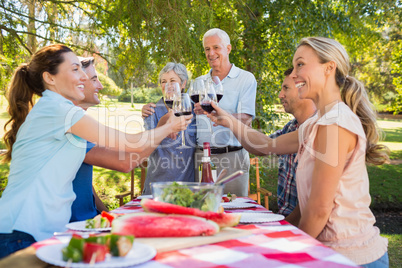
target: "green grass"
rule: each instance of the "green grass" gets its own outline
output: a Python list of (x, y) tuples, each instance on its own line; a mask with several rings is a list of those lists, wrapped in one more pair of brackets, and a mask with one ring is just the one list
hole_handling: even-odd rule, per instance
[(402, 159), (402, 150), (397, 150), (399, 151), (391, 151), (390, 158), (391, 160)]
[(384, 131), (386, 135), (384, 141), (391, 142), (395, 142), (399, 143), (402, 142), (402, 128), (386, 128), (388, 129), (384, 129)]
[[(97, 193), (100, 198), (109, 209), (114, 209), (119, 207), (118, 199), (115, 198), (115, 195), (125, 192), (130, 190), (131, 184), (130, 173), (124, 173), (116, 171), (104, 169), (98, 167), (94, 167), (93, 178), (93, 184), (95, 189)], [(136, 167), (135, 172), (135, 184), (134, 190), (136, 195), (140, 195), (140, 169)], [(130, 201), (130, 197), (128, 196), (124, 198), (125, 203)]]
[(388, 247), (389, 263), (389, 267), (392, 268), (401, 267), (402, 261), (402, 235), (400, 234), (395, 234), (391, 235), (387, 234), (380, 235), (387, 238), (389, 242)]
[(402, 165), (383, 165), (379, 166), (367, 166), (370, 182), (370, 191), (372, 199), (372, 203), (371, 207), (374, 209), (395, 208), (401, 208), (402, 200), (402, 195), (400, 194), (402, 173)]

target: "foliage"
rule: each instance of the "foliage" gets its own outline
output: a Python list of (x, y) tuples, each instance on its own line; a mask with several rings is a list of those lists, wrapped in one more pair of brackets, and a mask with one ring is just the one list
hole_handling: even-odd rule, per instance
[(345, 45), (350, 54), (353, 65), (352, 74), (367, 80), (367, 89), (375, 96), (381, 96), (386, 92), (394, 92), (393, 77), (397, 77), (396, 73), (391, 74), (390, 70), (396, 49), (394, 42), (398, 40), (399, 16), (401, 7), (398, 0), (371, 1), (353, 0), (325, 1), (288, 0), (276, 1), (250, 0), (245, 1), (237, 0), (213, 1), (164, 0), (144, 1), (119, 0), (113, 1), (99, 0), (73, 1), (20, 1), (0, 1), (0, 55), (4, 55), (8, 59), (16, 59), (17, 54), (21, 57), (18, 63), (26, 59), (29, 54), (37, 48), (55, 41), (73, 46), (80, 55), (87, 51), (101, 56), (108, 61), (107, 73), (121, 88), (128, 89), (132, 82), (136, 88), (156, 84), (158, 71), (169, 61), (184, 62), (194, 78), (205, 73), (209, 68), (202, 49), (202, 36), (209, 28), (218, 27), (226, 31), (230, 36), (233, 49), (230, 58), (234, 64), (253, 73), (258, 81), (257, 108), (257, 118), (253, 126), (266, 132), (271, 132), (275, 127), (272, 123), (279, 118), (271, 104), (277, 103), (277, 97), (283, 77), (282, 73), (290, 66), (293, 52), (298, 41), (305, 36), (317, 35), (335, 38)]
[(122, 92), (123, 90), (117, 86), (113, 80), (105, 75), (99, 72), (98, 73), (98, 77), (103, 86), (103, 90), (102, 88), (101, 93), (102, 95), (115, 96), (119, 96)]
[(390, 109), (395, 114), (401, 113), (402, 111), (402, 40), (399, 40), (397, 48), (393, 51), (392, 58), (393, 56), (392, 65), (393, 68), (392, 73), (396, 75), (393, 79), (393, 83), (396, 89), (397, 94), (396, 94), (395, 98), (392, 102)]
[[(9, 168), (9, 164), (7, 163), (0, 163), (0, 198), (7, 184), (8, 180)], [(1, 156), (0, 159), (1, 157), (0, 161), (2, 158)]]
[[(151, 103), (149, 102), (156, 103), (161, 97), (161, 92), (160, 88), (150, 88), (141, 87), (137, 88), (133, 88), (133, 101), (136, 103)], [(127, 91), (123, 91), (121, 95), (119, 96), (118, 100), (122, 102), (131, 102), (131, 91), (129, 90), (125, 90)]]

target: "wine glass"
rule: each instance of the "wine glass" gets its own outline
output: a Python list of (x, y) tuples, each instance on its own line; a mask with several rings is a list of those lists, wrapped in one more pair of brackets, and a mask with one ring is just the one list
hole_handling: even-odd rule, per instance
[(223, 86), (218, 76), (211, 76), (211, 80), (212, 80), (215, 91), (217, 97), (217, 101), (219, 104), (219, 102), (223, 96), (224, 91)]
[[(173, 109), (175, 116), (180, 116), (191, 115), (192, 111), (191, 99), (190, 98), (189, 94), (185, 93), (181, 93), (180, 97), (176, 98), (173, 104)], [(180, 148), (191, 148), (185, 144), (185, 139), (184, 130), (182, 130), (181, 133), (182, 138), (182, 142), (181, 146), (178, 147)]]
[(178, 82), (167, 82), (164, 87), (163, 94), (163, 98), (166, 106), (170, 109), (172, 109), (174, 100), (177, 98), (179, 98), (181, 90), (180, 91), (180, 86)]
[(209, 113), (211, 113), (214, 109), (211, 104), (211, 102), (217, 102), (217, 96), (215, 91), (214, 84), (212, 81), (213, 80), (207, 80), (205, 85), (204, 90), (201, 91), (200, 96), (200, 102), (202, 109)]
[[(217, 99), (215, 91), (212, 80), (206, 80), (204, 90), (201, 91), (200, 96), (200, 102), (201, 108), (205, 111), (209, 113), (211, 113), (214, 109), (211, 104), (213, 102), (217, 103)], [(212, 135), (213, 133), (212, 122), (210, 120), (210, 131)]]
[(189, 88), (188, 93), (193, 103), (198, 103), (199, 101), (199, 97), (200, 93), (204, 88), (204, 82), (202, 79), (198, 78), (199, 79), (192, 80)]

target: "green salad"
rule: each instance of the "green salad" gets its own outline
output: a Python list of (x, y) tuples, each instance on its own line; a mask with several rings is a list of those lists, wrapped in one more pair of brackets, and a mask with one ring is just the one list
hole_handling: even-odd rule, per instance
[(179, 205), (184, 207), (188, 207), (197, 208), (204, 211), (213, 211), (216, 209), (217, 201), (217, 197), (215, 193), (214, 193), (212, 189), (202, 189), (199, 191), (194, 193), (185, 185), (181, 185), (176, 182), (171, 183), (173, 184), (164, 189), (161, 195), (161, 201), (168, 203)]

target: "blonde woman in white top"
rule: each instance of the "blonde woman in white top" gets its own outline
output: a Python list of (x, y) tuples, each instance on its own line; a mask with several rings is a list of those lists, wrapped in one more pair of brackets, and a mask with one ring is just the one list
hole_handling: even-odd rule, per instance
[(250, 152), (257, 155), (265, 155), (270, 153), (285, 154), (298, 152), (299, 165), (296, 174), (299, 205), (287, 220), (315, 238), (351, 259), (356, 263), (365, 267), (388, 267), (387, 240), (379, 235), (379, 229), (373, 226), (375, 219), (369, 208), (370, 203), (369, 184), (366, 163), (381, 164), (388, 160), (388, 148), (377, 144), (379, 137), (375, 116), (362, 83), (349, 75), (350, 65), (348, 56), (343, 46), (334, 40), (320, 37), (311, 37), (302, 39), (295, 53), (293, 60), (294, 69), (290, 77), (294, 79), (300, 98), (312, 99), (317, 109), (317, 114), (301, 125), (299, 130), (273, 139), (243, 124), (214, 104), (216, 112), (209, 116), (214, 122), (230, 128), (244, 147)]

